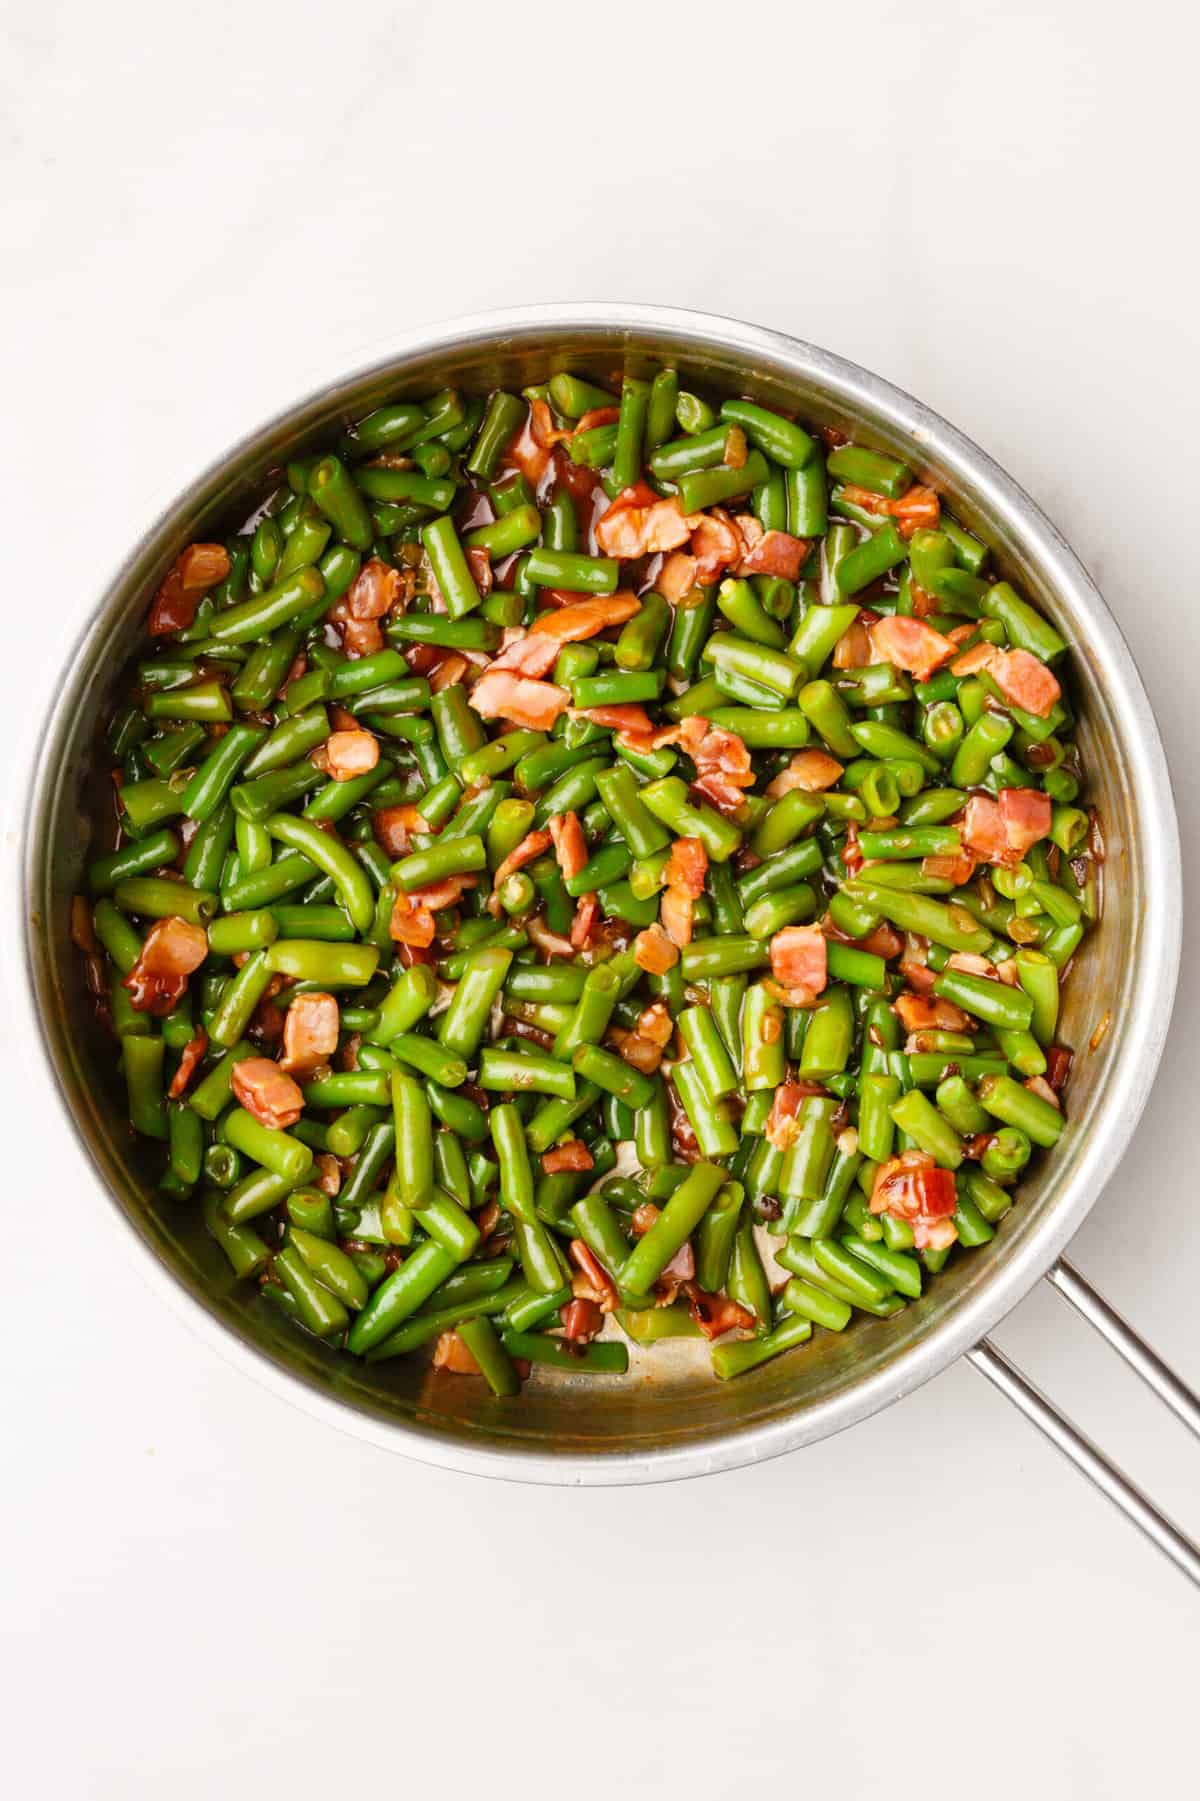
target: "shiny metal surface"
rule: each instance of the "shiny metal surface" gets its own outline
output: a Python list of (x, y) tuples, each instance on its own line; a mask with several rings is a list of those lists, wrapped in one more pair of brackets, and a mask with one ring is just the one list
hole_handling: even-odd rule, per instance
[[(403, 1454), (472, 1473), (548, 1483), (623, 1483), (681, 1478), (770, 1458), (843, 1429), (915, 1389), (981, 1340), (1053, 1264), (1114, 1171), (1148, 1095), (1167, 1029), (1178, 964), (1181, 904), (1178, 836), (1165, 759), (1147, 698), (1122, 637), (1083, 567), (1036, 505), (985, 453), (920, 403), (873, 375), (819, 348), (734, 321), (652, 307), (543, 306), (459, 321), (401, 340), (386, 358), (328, 385), (243, 439), (154, 524), (109, 585), (79, 641), (45, 732), (30, 804), (26, 850), (29, 976), (50, 1062), (69, 1115), (100, 1174), (115, 1218), (151, 1274), (199, 1332), (250, 1375), (336, 1425)], [(994, 546), (1001, 566), (1054, 620), (1073, 645), (1081, 740), (1109, 842), (1105, 919), (1081, 956), (1064, 1018), (1064, 1038), (1078, 1048), (1070, 1128), (988, 1246), (958, 1261), (895, 1321), (862, 1321), (724, 1387), (686, 1341), (658, 1347), (624, 1379), (536, 1378), (521, 1399), (496, 1403), (475, 1384), (433, 1377), (407, 1360), (366, 1368), (296, 1334), (252, 1295), (235, 1287), (193, 1209), (154, 1198), (127, 1127), (110, 1045), (94, 1027), (68, 934), (67, 909), (89, 849), (86, 789), (96, 732), (114, 676), (136, 641), (152, 587), (183, 543), (231, 528), (263, 493), (266, 473), (381, 401), (447, 385), (525, 385), (566, 364), (586, 373), (642, 372), (664, 356), (689, 380), (796, 409), (902, 455), (952, 497), (956, 512)]]
[(1047, 1280), (1107, 1342), (1192, 1433), (1200, 1438), (1200, 1399), (1139, 1335), (1122, 1316), (1064, 1257), (1047, 1272)]

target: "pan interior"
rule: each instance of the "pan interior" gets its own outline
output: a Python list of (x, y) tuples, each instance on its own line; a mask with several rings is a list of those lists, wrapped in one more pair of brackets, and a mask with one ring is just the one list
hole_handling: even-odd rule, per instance
[[(1112, 643), (1097, 643), (1089, 621), (1086, 578), (1064, 583), (1046, 571), (1037, 534), (987, 478), (987, 461), (894, 390), (802, 346), (753, 333), (757, 354), (747, 356), (745, 341), (723, 343), (720, 323), (695, 320), (691, 332), (594, 326), (522, 327), (483, 343), (470, 333), (373, 369), (318, 396), (250, 440), (157, 525), (121, 574), (83, 646), (56, 716), (48, 763), (53, 767), (31, 821), (31, 962), (49, 1049), (73, 1117), (126, 1222), (186, 1291), (261, 1360), (347, 1408), (375, 1432), (398, 1426), (397, 1448), (454, 1462), (453, 1450), (515, 1453), (514, 1473), (533, 1455), (578, 1465), (619, 1455), (662, 1464), (674, 1452), (722, 1446), (723, 1464), (772, 1449), (822, 1433), (897, 1395), (936, 1367), (917, 1353), (972, 1307), (1006, 1267), (1023, 1266), (1032, 1282), (1095, 1196), (1079, 1192), (1090, 1145), (1101, 1126), (1137, 985), (1162, 943), (1147, 940), (1147, 854), (1139, 830), (1136, 725), (1114, 687)], [(628, 1378), (589, 1379), (539, 1371), (520, 1398), (497, 1402), (480, 1382), (434, 1374), (413, 1357), (367, 1367), (296, 1332), (245, 1284), (234, 1284), (193, 1203), (163, 1200), (152, 1186), (150, 1160), (131, 1138), (110, 1038), (97, 1026), (69, 937), (68, 911), (86, 862), (103, 721), (115, 676), (137, 642), (154, 582), (185, 542), (229, 532), (270, 489), (285, 458), (327, 442), (373, 405), (450, 385), (521, 388), (565, 366), (600, 380), (651, 371), (665, 357), (705, 392), (748, 394), (813, 422), (836, 424), (906, 459), (941, 490), (958, 516), (992, 545), (1000, 570), (1051, 617), (1074, 646), (1071, 692), (1093, 799), (1101, 808), (1108, 848), (1104, 918), (1075, 964), (1060, 1037), (1077, 1051), (1070, 1093), (1071, 1129), (1055, 1157), (1041, 1160), (991, 1244), (954, 1260), (921, 1300), (891, 1321), (859, 1320), (843, 1335), (817, 1332), (811, 1344), (727, 1385), (713, 1381), (705, 1346), (679, 1340), (634, 1355)]]

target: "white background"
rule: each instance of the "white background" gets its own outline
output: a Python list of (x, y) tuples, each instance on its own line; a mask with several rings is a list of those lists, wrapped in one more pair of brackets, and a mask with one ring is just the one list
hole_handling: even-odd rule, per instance
[[(63, 5), (9, 8), (0, 40), (4, 584), (5, 854), (12, 862), (22, 785), (18, 720), (35, 755), (39, 712), (66, 649), (116, 560), (163, 502), (248, 425), (422, 321), (527, 300), (629, 298), (725, 311), (826, 344), (918, 393), (977, 438), (1043, 502), (1101, 581), (1146, 676), (1178, 779), (1188, 877), (1197, 861), (1197, 291), (1195, 17), (1177, 5), (868, 1), (839, 6), (384, 4)], [(415, 1793), (732, 1794), (760, 1786), (857, 1797), (1122, 1797), (1194, 1785), (1194, 1593), (965, 1365), (841, 1439), (759, 1469), (663, 1489), (570, 1493), (486, 1484), (409, 1464), (330, 1432), (235, 1375), (144, 1286), (17, 1030), (1, 1034), (3, 1133), (0, 1704), (11, 1793), (112, 1798)], [(1190, 922), (1172, 1043), (1133, 1150), (1077, 1240), (1075, 1260), (1197, 1381), (1196, 930)], [(997, 1337), (1194, 1530), (1200, 1529), (1200, 1453), (1049, 1292), (1027, 1301)]]

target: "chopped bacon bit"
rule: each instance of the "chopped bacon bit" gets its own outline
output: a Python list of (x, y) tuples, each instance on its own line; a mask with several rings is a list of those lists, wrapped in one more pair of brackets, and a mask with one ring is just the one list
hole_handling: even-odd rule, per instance
[(498, 866), (492, 878), (492, 893), (488, 901), (489, 910), (496, 916), (500, 910), (499, 890), (507, 877), (542, 855), (549, 847), (552, 841), (552, 832), (543, 828), (527, 834)]
[(595, 536), (600, 554), (626, 560), (671, 551), (688, 542), (693, 522), (685, 517), (678, 498), (661, 499), (646, 483), (637, 482), (620, 493), (596, 523)]
[(403, 579), (400, 571), (388, 565), (378, 558), (371, 558), (362, 567), (340, 605), (344, 607), (346, 618), (360, 621), (377, 620), (387, 615), (403, 593)]
[(832, 661), (836, 670), (851, 670), (867, 667), (872, 663), (873, 655), (868, 629), (860, 617), (854, 621), (835, 645)]
[(954, 643), (921, 619), (900, 615), (880, 618), (870, 629), (869, 635), (874, 658), (910, 672), (920, 681), (925, 682), (954, 655)]
[(570, 1241), (568, 1248), (569, 1253), (592, 1292), (585, 1297), (597, 1300), (603, 1311), (612, 1311), (618, 1303), (618, 1295), (615, 1283), (583, 1239), (576, 1238)]
[(671, 1016), (665, 1004), (661, 1001), (654, 1001), (642, 1011), (636, 1028), (638, 1035), (649, 1040), (660, 1048), (665, 1048), (670, 1042), (674, 1028)]
[(635, 961), (642, 970), (655, 975), (665, 974), (678, 960), (680, 952), (659, 923), (655, 922), (638, 934), (634, 941), (633, 952)]
[(335, 781), (345, 782), (369, 773), (379, 762), (379, 743), (371, 732), (359, 729), (334, 731), (321, 747), (323, 766)]
[(907, 540), (919, 529), (936, 529), (940, 521), (940, 502), (936, 491), (926, 485), (914, 484), (899, 498), (887, 502), (886, 510), (896, 521), (900, 536)]
[(208, 1036), (204, 1029), (200, 1028), (184, 1047), (179, 1065), (168, 1087), (168, 1096), (172, 1099), (180, 1099), (185, 1092), (195, 1070), (205, 1054), (208, 1044)]
[(377, 620), (371, 619), (362, 620), (339, 615), (339, 608), (345, 603), (340, 602), (327, 613), (327, 619), (336, 625), (341, 634), (342, 646), (348, 657), (356, 659), (371, 655), (384, 648), (383, 634)]
[(1056, 1094), (1061, 1094), (1069, 1078), (1074, 1054), (1067, 1048), (1055, 1045), (1046, 1052), (1047, 1061), (1046, 1080)]
[(787, 988), (791, 1005), (808, 1005), (824, 990), (827, 980), (826, 940), (817, 926), (789, 926), (775, 933), (770, 942), (770, 954), (772, 973), (776, 981)]
[(934, 1030), (962, 1033), (971, 1031), (972, 1023), (968, 1015), (954, 1003), (941, 997), (929, 997), (906, 993), (898, 996), (893, 1005), (907, 1032)]
[(987, 796), (975, 794), (968, 800), (961, 819), (960, 832), (964, 846), (977, 860), (1000, 866), (1013, 864), (1020, 860), (1012, 851), (999, 805)]
[[(692, 527), (690, 557), (693, 566), (690, 586), (709, 586), (718, 581), (726, 567), (736, 564), (742, 559), (746, 548), (743, 536), (728, 513), (718, 507), (705, 514), (690, 516), (689, 523)], [(659, 591), (665, 593), (660, 576)], [(681, 567), (680, 580), (687, 573)]]
[(659, 908), (661, 926), (674, 945), (683, 948), (691, 943), (693, 932), (694, 900), (683, 888), (668, 886), (661, 892)]
[(645, 1236), (660, 1217), (660, 1209), (653, 1203), (648, 1201), (640, 1204), (634, 1211), (631, 1217), (631, 1229), (635, 1238), (639, 1239)]
[(620, 406), (612, 405), (589, 409), (582, 414), (573, 430), (567, 435), (572, 438), (602, 426), (617, 423), (620, 416)]
[(870, 1203), (872, 1214), (886, 1213), (913, 1225), (916, 1248), (945, 1248), (958, 1238), (951, 1219), (957, 1205), (956, 1186), (953, 1171), (937, 1167), (932, 1156), (920, 1151), (908, 1151), (881, 1164), (876, 1172)]
[(465, 873), (446, 877), (439, 881), (409, 892), (409, 901), (435, 912), (454, 905), (465, 891), (478, 885), (478, 877), (474, 873)]
[[(354, 732), (360, 729), (356, 718), (349, 710), (335, 702), (330, 704), (328, 709), (329, 717), (334, 733), (343, 732)], [(323, 744), (313, 756), (315, 762), (325, 748)]]
[(503, 459), (516, 465), (535, 490), (550, 465), (553, 440), (564, 435), (554, 431), (550, 410), (546, 401), (536, 400), (531, 402), (529, 414), (507, 443)]
[(467, 656), (460, 653), (453, 653), (444, 656), (442, 660), (432, 672), (430, 678), (431, 691), (437, 693), (461, 682), (471, 666)]
[(570, 939), (554, 932), (547, 926), (542, 913), (536, 913), (523, 923), (532, 943), (546, 956), (573, 957), (574, 949)]
[(772, 800), (796, 789), (814, 793), (822, 792), (836, 785), (843, 773), (843, 765), (825, 752), (810, 748), (801, 751), (791, 759), (785, 770), (775, 777), (765, 790), (765, 797)]
[(680, 606), (699, 586), (697, 557), (681, 551), (676, 551), (667, 556), (657, 578), (656, 589), (672, 606)]
[(1051, 805), (1049, 796), (1038, 790), (1023, 788), (1005, 788), (1000, 791), (998, 799), (999, 810), (1009, 847), (1017, 860), (1021, 859), (1027, 850), (1050, 833), (1051, 825)]
[(541, 1162), (542, 1170), (547, 1175), (564, 1172), (583, 1172), (594, 1168), (594, 1160), (591, 1152), (581, 1140), (573, 1139), (550, 1150), (542, 1155)]
[(684, 1283), (684, 1291), (688, 1298), (691, 1317), (706, 1338), (713, 1340), (734, 1329), (750, 1329), (756, 1325), (755, 1315), (749, 1310), (725, 1295), (715, 1295), (705, 1291), (692, 1281)]
[(552, 668), (563, 644), (585, 640), (610, 627), (625, 623), (640, 610), (641, 601), (631, 590), (619, 590), (612, 595), (599, 597), (573, 597), (556, 611), (544, 612), (537, 617), (529, 631), (506, 645), (490, 665), (490, 670), (509, 669), (533, 677), (543, 676)]
[(720, 809), (731, 812), (741, 806), (744, 797), (743, 791), (753, 786), (755, 780), (748, 748), (736, 733), (709, 726), (698, 744), (690, 751), (699, 773), (693, 787)]
[(436, 1342), (432, 1359), (432, 1368), (450, 1373), (472, 1375), (478, 1375), (482, 1373), (473, 1354), (456, 1331), (450, 1330), (441, 1333)]
[(702, 841), (692, 836), (674, 840), (666, 867), (665, 876), (667, 886), (680, 888), (693, 899), (698, 898), (703, 894), (708, 864), (707, 854)]
[(310, 1072), (329, 1059), (337, 1049), (340, 1027), (339, 1005), (333, 994), (322, 992), (306, 992), (296, 996), (286, 1011), (283, 1034), (284, 1054), (280, 1067), (290, 1072)]
[(158, 588), (149, 613), (147, 629), (152, 637), (188, 629), (193, 624), (199, 601), (209, 589), (228, 575), (232, 560), (223, 545), (211, 543), (196, 543), (187, 547), (178, 557)]
[(485, 546), (470, 546), (465, 549), (465, 558), (473, 580), (481, 597), (486, 598), (493, 588), (493, 576), (489, 552)]
[(794, 1141), (798, 1133), (798, 1111), (805, 1096), (805, 1085), (786, 1081), (776, 1088), (765, 1127), (765, 1134), (771, 1144), (779, 1151), (786, 1151)]
[(372, 817), (372, 825), (376, 842), (393, 861), (407, 855), (409, 847), (409, 837), (411, 833), (426, 833), (431, 829), (416, 805), (408, 804), (377, 810)]
[(564, 1338), (571, 1343), (588, 1343), (603, 1327), (604, 1317), (601, 1309), (594, 1300), (583, 1298), (575, 1298), (561, 1307), (559, 1316), (562, 1324)]
[(389, 936), (401, 945), (416, 949), (428, 949), (433, 943), (436, 933), (436, 927), (432, 911), (428, 908), (417, 903), (405, 891), (397, 889), (389, 922)]
[(932, 990), (937, 978), (936, 972), (923, 964), (908, 960), (902, 960), (898, 969), (910, 988), (918, 993), (926, 993)]
[(1061, 1104), (1058, 1094), (1053, 1086), (1042, 1075), (1027, 1078), (1024, 1083), (1025, 1088), (1061, 1112)]
[(574, 810), (550, 818), (549, 828), (560, 870), (565, 881), (577, 876), (585, 867), (588, 861), (588, 849), (582, 826)]
[(304, 1105), (302, 1091), (293, 1078), (271, 1059), (255, 1057), (243, 1060), (234, 1066), (232, 1081), (233, 1092), (240, 1105), (261, 1124), (272, 1129), (285, 1129), (299, 1121)]
[(954, 854), (925, 856), (921, 861), (921, 871), (923, 875), (940, 880), (947, 880), (957, 887), (965, 885), (975, 872), (976, 864), (975, 858), (964, 851)]
[(652, 736), (655, 728), (643, 706), (633, 703), (620, 703), (579, 710), (578, 715), (592, 723), (615, 731), (625, 740)]
[(1036, 657), (1023, 649), (1003, 650), (982, 641), (957, 657), (951, 667), (956, 676), (976, 674), (983, 670), (988, 672), (1005, 701), (1041, 718), (1048, 717), (1061, 695), (1061, 687), (1053, 673)]
[(723, 456), (724, 465), (731, 468), (743, 468), (748, 455), (747, 437), (743, 429), (737, 426), (731, 426), (727, 433)]
[(173, 1011), (186, 990), (188, 977), (203, 962), (208, 950), (207, 936), (204, 929), (175, 916), (153, 922), (135, 964), (123, 980), (123, 986), (129, 991), (132, 1009), (161, 1017)]
[(809, 548), (806, 541), (781, 530), (765, 531), (754, 515), (738, 515), (734, 522), (743, 541), (744, 553), (734, 571), (739, 577), (758, 573), (797, 582)]
[(314, 1159), (314, 1166), (316, 1171), (315, 1184), (319, 1190), (329, 1198), (335, 1198), (340, 1191), (342, 1183), (342, 1169), (338, 1158), (330, 1152), (319, 1152)]
[(469, 695), (470, 705), (484, 718), (502, 717), (525, 729), (549, 731), (568, 705), (569, 696), (566, 690), (551, 683), (534, 680), (492, 667), (476, 684)]
[(590, 891), (579, 898), (574, 919), (570, 931), (570, 941), (574, 950), (581, 950), (587, 946), (600, 915), (600, 903), (596, 893)]

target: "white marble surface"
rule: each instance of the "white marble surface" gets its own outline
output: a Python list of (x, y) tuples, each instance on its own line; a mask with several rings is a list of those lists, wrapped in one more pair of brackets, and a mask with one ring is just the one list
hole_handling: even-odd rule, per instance
[[(526, 299), (627, 297), (724, 310), (828, 344), (919, 393), (985, 444), (1046, 506), (1099, 577), (1140, 661), (1177, 770), (1188, 878), (1196, 874), (1199, 717), (1184, 662), (1197, 652), (1193, 476), (1197, 435), (1194, 17), (1167, 3), (860, 4), (852, 9), (607, 6), (601, 15), (370, 3), (88, 7), (49, 2), (0, 22), (4, 568), (6, 624), (0, 700), (27, 740), (5, 757), (5, 856), (11, 866), (25, 763), (60, 658), (112, 564), (161, 503), (246, 425), (420, 321)], [(5, 1762), (14, 1793), (143, 1798), (407, 1789), (505, 1794), (731, 1794), (762, 1783), (857, 1797), (1126, 1797), (1193, 1781), (1195, 1600), (1180, 1579), (966, 1366), (851, 1434), (767, 1467), (667, 1489), (572, 1493), (487, 1485), (408, 1464), (331, 1433), (233, 1374), (142, 1284), (17, 1032), (0, 1035), (7, 1182), (0, 1445)], [(1179, 1002), (1163, 1072), (1129, 1158), (1076, 1241), (1076, 1260), (1196, 1381), (1196, 931), (1189, 917)], [(1200, 1530), (1200, 1453), (1052, 1295), (1031, 1296), (997, 1337), (1176, 1512)]]

